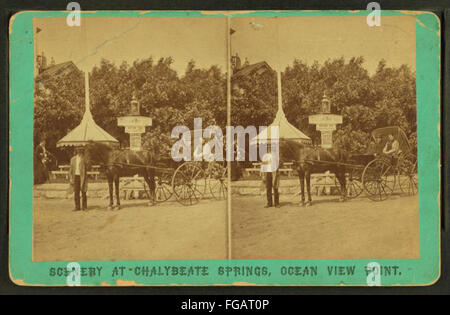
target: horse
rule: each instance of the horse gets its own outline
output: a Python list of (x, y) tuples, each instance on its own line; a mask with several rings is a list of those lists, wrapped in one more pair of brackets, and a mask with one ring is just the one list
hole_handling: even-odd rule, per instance
[[(290, 140), (284, 140), (279, 143), (280, 151), (280, 160), (286, 161), (288, 160), (293, 161), (299, 177), (301, 189), (301, 197), (300, 206), (312, 206), (310, 187), (311, 174), (318, 173), (323, 173), (327, 171), (334, 173), (339, 182), (341, 189), (340, 201), (345, 201), (346, 197), (346, 174), (348, 162), (350, 161), (351, 155), (345, 150), (335, 148), (329, 149), (312, 147), (312, 146), (303, 144)], [(305, 205), (305, 196), (304, 192), (305, 184), (306, 179), (306, 184), (308, 197), (308, 201)]]
[[(87, 159), (91, 165), (95, 163), (100, 165), (100, 171), (105, 174), (108, 182), (109, 192), (109, 204), (108, 209), (112, 210), (115, 208), (120, 209), (120, 177), (125, 176), (131, 176), (138, 175), (143, 177), (149, 188), (149, 193), (146, 191), (149, 198), (149, 205), (154, 205), (156, 201), (155, 194), (155, 169), (152, 167), (155, 163), (154, 155), (148, 151), (133, 151), (129, 149), (124, 149), (114, 148), (108, 145), (100, 143), (89, 142), (86, 146), (86, 151)], [(113, 184), (115, 187), (116, 205), (114, 208), (113, 197)]]

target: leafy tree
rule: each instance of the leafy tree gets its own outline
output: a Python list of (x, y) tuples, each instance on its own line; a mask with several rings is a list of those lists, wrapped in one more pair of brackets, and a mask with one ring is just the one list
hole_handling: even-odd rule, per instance
[(56, 80), (51, 78), (45, 77), (35, 83), (34, 100), (34, 125), (33, 134), (35, 146), (43, 139), (47, 140), (46, 146), (56, 157), (59, 161), (63, 161), (68, 158), (66, 150), (55, 150), (56, 143), (80, 122), (84, 111), (84, 78), (82, 72), (73, 72), (68, 76), (59, 78)]
[[(412, 144), (416, 146), (416, 107), (415, 74), (405, 65), (397, 67), (388, 67), (385, 61), (381, 60), (374, 74), (370, 76), (365, 68), (363, 57), (355, 57), (346, 61), (342, 58), (328, 60), (321, 64), (315, 62), (309, 65), (297, 59), (282, 72), (283, 108), (289, 121), (313, 139), (317, 139), (320, 135), (308, 121), (308, 116), (318, 112), (324, 93), (331, 100), (332, 112), (343, 115), (343, 124), (338, 126), (333, 136), (335, 144), (357, 154), (365, 151), (373, 129), (390, 125), (398, 125), (405, 131)], [(186, 125), (192, 129), (194, 117), (202, 117), (204, 126), (216, 124), (224, 129), (226, 124), (226, 76), (217, 65), (205, 69), (197, 68), (193, 60), (188, 63), (185, 73), (180, 75), (172, 67), (173, 60), (170, 56), (156, 61), (151, 57), (129, 63), (124, 62), (118, 65), (104, 59), (90, 71), (90, 89), (91, 111), (96, 122), (125, 146), (129, 141), (123, 127), (117, 127), (117, 118), (128, 113), (133, 94), (141, 105), (141, 114), (153, 118), (153, 124), (143, 136), (143, 147), (157, 151), (162, 155), (167, 155), (174, 140), (170, 138), (171, 129), (177, 125)], [(80, 123), (84, 110), (84, 77), (82, 72), (77, 72), (68, 77), (57, 79), (48, 78), (36, 84), (34, 108), (34, 133), (35, 143), (45, 135), (49, 149), (64, 158), (64, 150), (54, 150), (57, 141)], [(273, 121), (277, 108), (277, 80), (275, 72), (268, 71), (233, 82), (231, 116), (233, 125), (268, 125)]]
[(217, 66), (213, 66), (208, 69), (199, 69), (195, 68), (195, 63), (192, 59), (188, 65), (184, 76), (181, 80), (184, 89), (185, 105), (187, 125), (191, 125), (195, 117), (203, 117), (203, 126), (210, 125), (218, 125), (224, 129), (226, 125), (227, 114), (226, 87), (226, 78)]
[(318, 112), (324, 93), (331, 100), (332, 112), (343, 116), (343, 124), (338, 126), (333, 136), (335, 145), (346, 149), (354, 153), (364, 153), (369, 142), (371, 131), (376, 128), (394, 125), (401, 127), (409, 137), (413, 137), (416, 127), (416, 111), (415, 74), (405, 65), (395, 68), (387, 67), (385, 61), (381, 60), (375, 73), (371, 77), (364, 67), (364, 61), (362, 57), (352, 58), (347, 62), (342, 58), (326, 61), (321, 65), (316, 62), (309, 66), (300, 60), (296, 60), (286, 68), (282, 76), (283, 96), (283, 106), (288, 120), (301, 130), (314, 139), (320, 138), (320, 134), (308, 121), (308, 116)]
[(233, 82), (234, 88), (232, 89), (231, 110), (231, 123), (236, 126), (241, 125), (245, 127), (249, 125), (260, 126), (266, 126), (271, 123), (275, 116), (277, 109), (277, 77), (275, 71), (267, 71), (262, 74), (254, 74), (241, 79), (237, 82)]
[(217, 66), (213, 66), (208, 69), (197, 69), (193, 60), (188, 64), (185, 74), (180, 78), (176, 72), (171, 67), (173, 61), (172, 57), (162, 58), (155, 63), (151, 57), (135, 61), (131, 66), (124, 62), (118, 67), (106, 60), (102, 60), (99, 66), (94, 68), (91, 75), (93, 114), (97, 123), (114, 136), (126, 147), (128, 143), (128, 136), (124, 131), (124, 127), (117, 127), (117, 117), (127, 115), (133, 95), (135, 96), (140, 105), (142, 115), (152, 117), (153, 124), (143, 136), (143, 148), (155, 150), (161, 156), (167, 155), (173, 142), (170, 138), (171, 130), (178, 125), (185, 125), (192, 129), (194, 118), (199, 117), (203, 118), (203, 126), (217, 124), (224, 129), (226, 124), (226, 79)]

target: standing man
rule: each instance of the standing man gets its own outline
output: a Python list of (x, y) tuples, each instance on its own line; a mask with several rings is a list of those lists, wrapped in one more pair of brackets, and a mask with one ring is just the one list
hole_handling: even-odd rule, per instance
[(38, 146), (36, 148), (34, 152), (34, 160), (35, 158), (34, 169), (35, 172), (34, 177), (34, 183), (37, 184), (43, 183), (47, 181), (49, 177), (48, 174), (47, 165), (49, 158), (48, 153), (45, 146), (46, 144), (46, 140), (42, 139)]
[(87, 211), (87, 194), (86, 196), (87, 188), (87, 165), (84, 154), (84, 147), (76, 147), (76, 155), (72, 158), (70, 162), (70, 166), (69, 175), (70, 183), (73, 187), (74, 191), (74, 195), (75, 207), (74, 211), (80, 211), (80, 191), (82, 198), (82, 210)]
[(46, 141), (44, 138), (39, 144), (36, 149), (36, 154), (40, 160), (44, 165), (48, 162), (49, 156), (48, 158), (48, 153), (46, 149)]
[[(267, 201), (265, 208), (272, 207), (274, 204), (276, 208), (280, 208), (279, 201), (279, 194), (278, 190), (279, 186), (279, 173), (278, 168), (273, 158), (274, 158), (271, 152), (267, 152), (267, 153), (263, 155), (261, 167), (262, 177), (265, 184), (266, 189)], [(273, 200), (272, 197), (272, 189), (273, 191)]]

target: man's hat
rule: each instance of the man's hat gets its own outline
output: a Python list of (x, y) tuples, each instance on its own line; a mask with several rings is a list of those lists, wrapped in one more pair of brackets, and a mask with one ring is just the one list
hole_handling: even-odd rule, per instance
[(84, 152), (85, 150), (84, 146), (79, 146), (75, 148), (75, 151), (78, 152)]

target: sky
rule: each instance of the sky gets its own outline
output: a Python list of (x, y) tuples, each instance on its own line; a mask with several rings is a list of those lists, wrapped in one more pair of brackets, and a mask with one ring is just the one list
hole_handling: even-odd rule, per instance
[[(34, 18), (34, 26), (42, 30), (35, 35), (36, 48), (39, 53), (43, 51), (50, 61), (51, 56), (58, 63), (71, 60), (83, 71), (99, 64), (102, 57), (119, 65), (124, 60), (131, 64), (135, 60), (151, 57), (155, 59), (171, 56), (174, 60), (173, 68), (182, 76), (190, 59), (195, 60), (198, 67), (207, 68), (217, 64), (225, 73), (227, 54), (227, 22), (225, 18), (212, 17), (176, 18), (143, 17), (139, 18), (101, 18), (90, 17), (81, 19), (81, 26), (68, 27), (65, 18)], [(415, 16), (381, 16), (381, 27), (368, 27), (365, 16), (342, 16), (338, 17), (237, 17), (231, 19), (231, 27), (236, 31), (231, 37), (232, 54), (238, 53), (244, 63), (246, 56), (251, 64), (264, 60), (275, 69), (283, 69), (297, 58), (310, 64), (315, 61), (322, 63), (326, 60), (343, 57), (347, 60), (352, 57), (363, 56), (365, 60), (365, 66), (369, 73), (373, 73), (381, 59), (385, 59), (388, 66), (398, 66), (405, 63), (415, 72)]]
[(81, 19), (81, 26), (68, 27), (65, 18), (34, 18), (34, 27), (42, 30), (35, 35), (35, 48), (39, 53), (44, 52), (49, 62), (52, 56), (56, 63), (72, 61), (83, 71), (99, 64), (102, 58), (108, 59), (118, 65), (124, 60), (131, 64), (134, 60), (147, 58), (151, 56), (155, 59), (171, 56), (174, 60), (173, 67), (180, 75), (184, 74), (187, 64), (191, 59), (195, 60), (198, 67), (204, 68), (216, 65), (226, 72), (227, 49), (226, 44), (226, 19), (213, 17), (203, 18), (151, 18), (147, 17), (137, 18), (102, 18), (89, 17)]
[(232, 18), (231, 26), (235, 32), (232, 36), (231, 43), (232, 54), (238, 53), (243, 63), (246, 57), (251, 64), (261, 61), (266, 61), (273, 68), (282, 70), (293, 62), (296, 58), (310, 64), (317, 60), (321, 64), (328, 59), (344, 57), (347, 61), (350, 57), (363, 56), (365, 60), (364, 66), (370, 73), (374, 72), (380, 59), (385, 59), (388, 66), (398, 66), (405, 63), (415, 72), (415, 16), (381, 16), (381, 27), (368, 27), (365, 16), (341, 16), (339, 17), (268, 17), (256, 18), (250, 17)]

